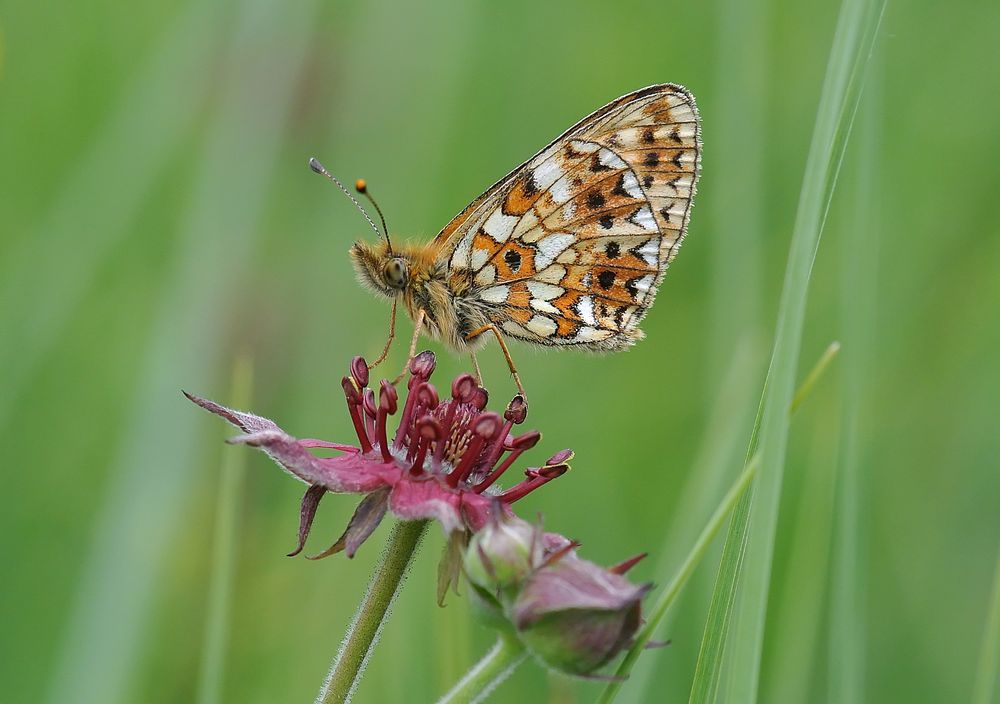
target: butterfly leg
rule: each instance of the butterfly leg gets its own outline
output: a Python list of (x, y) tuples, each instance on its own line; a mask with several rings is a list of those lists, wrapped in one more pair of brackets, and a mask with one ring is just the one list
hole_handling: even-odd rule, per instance
[(471, 361), (476, 377), (477, 383), (481, 386), (483, 382), (483, 378), (481, 370), (479, 366), (477, 358), (474, 352), (470, 352)]
[(416, 317), (414, 330), (404, 367), (398, 377), (393, 381), (393, 385), (398, 384), (407, 374), (409, 367), (409, 362), (413, 359), (426, 314), (424, 310), (420, 309)]
[(382, 351), (378, 358), (367, 366), (370, 370), (382, 363), (386, 358), (395, 336), (395, 329), (397, 310), (397, 302), (395, 299), (392, 305), (389, 329), (388, 338)]
[(512, 358), (500, 331), (496, 326), (491, 324), (482, 327), (468, 334), (465, 339), (470, 342), (482, 334), (488, 332), (492, 332), (496, 338), (500, 346), (508, 365), (510, 372), (517, 387), (519, 394), (523, 397), (525, 401), (527, 400), (524, 388)]

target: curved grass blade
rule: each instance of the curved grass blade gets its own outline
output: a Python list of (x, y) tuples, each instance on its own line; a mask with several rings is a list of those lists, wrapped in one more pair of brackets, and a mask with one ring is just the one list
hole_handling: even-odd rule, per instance
[(736, 611), (742, 633), (734, 643), (732, 675), (727, 699), (752, 703), (758, 699), (765, 621), (789, 424), (786, 410), (792, 401), (793, 382), (798, 364), (809, 281), (823, 226), (860, 95), (862, 81), (886, 4), (882, 0), (843, 0), (829, 60), (800, 197), (780, 304), (772, 361), (772, 375), (764, 406), (760, 437), (763, 472), (756, 488), (755, 505), (749, 527), (743, 594)]
[(863, 429), (868, 425), (862, 414), (865, 389), (871, 381), (870, 370), (875, 349), (878, 246), (881, 229), (878, 216), (880, 135), (878, 130), (882, 102), (879, 61), (876, 56), (859, 117), (858, 138), (854, 148), (857, 161), (851, 221), (841, 240), (840, 264), (841, 274), (840, 317), (846, 349), (842, 379), (843, 408), (839, 444), (830, 591), (828, 670), (828, 701), (861, 703), (865, 700), (866, 630), (867, 558), (862, 547), (868, 544), (865, 499), (867, 492)]

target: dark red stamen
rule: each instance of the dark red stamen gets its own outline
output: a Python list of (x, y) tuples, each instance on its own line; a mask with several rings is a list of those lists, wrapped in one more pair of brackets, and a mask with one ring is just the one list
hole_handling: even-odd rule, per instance
[(504, 414), (504, 418), (515, 424), (519, 424), (523, 423), (527, 415), (527, 405), (522, 395), (518, 394), (510, 401)]
[(415, 443), (417, 447), (412, 464), (408, 472), (415, 476), (419, 476), (423, 471), (423, 465), (430, 443), (437, 440), (441, 437), (442, 433), (441, 427), (435, 419), (429, 417), (425, 417), (416, 423), (416, 430), (418, 434), (418, 439)]
[(469, 374), (462, 374), (453, 381), (452, 388), (452, 397), (457, 401), (467, 404), (472, 402), (479, 387), (474, 377)]
[(381, 380), (380, 387), (379, 405), (377, 413), (375, 436), (379, 444), (382, 456), (384, 462), (388, 463), (392, 461), (392, 457), (388, 443), (386, 429), (386, 420), (387, 416), (395, 413), (397, 409), (397, 402), (398, 398), (394, 387), (386, 380)]
[(523, 452), (533, 447), (541, 439), (541, 434), (537, 431), (531, 431), (511, 440), (511, 453), (506, 457), (501, 465), (495, 469), (482, 481), (473, 488), (474, 492), (481, 493), (493, 484), (501, 477), (520, 456)]
[(364, 423), (368, 435), (374, 443), (376, 436), (375, 431), (375, 423), (377, 415), (377, 408), (374, 391), (369, 388), (365, 388), (362, 394), (362, 406), (364, 413), (363, 417)]
[(372, 451), (372, 446), (366, 430), (362, 416), (360, 403), (361, 395), (355, 380), (351, 377), (344, 377), (342, 381), (342, 387), (344, 389), (350, 416), (363, 451), (365, 453)]
[(500, 416), (494, 413), (484, 413), (479, 418), (472, 429), (473, 437), (459, 464), (447, 477), (448, 484), (453, 487), (457, 487), (460, 483), (465, 481), (475, 468), (475, 463), (480, 457), (484, 444), (493, 438), (501, 426)]
[(564, 449), (551, 457), (546, 461), (546, 465), (557, 465), (566, 463), (574, 457), (573, 451), (569, 449)]
[(529, 468), (526, 472), (527, 479), (508, 490), (500, 494), (498, 498), (502, 501), (509, 504), (519, 500), (541, 486), (562, 475), (569, 469), (569, 465), (558, 465), (539, 468)]
[(413, 379), (418, 379), (421, 381), (425, 381), (429, 379), (433, 373), (436, 367), (436, 359), (434, 354), (430, 351), (426, 350), (414, 356), (408, 363), (408, 367)]
[(369, 367), (362, 356), (357, 356), (352, 359), (350, 367), (351, 374), (358, 386), (362, 388), (367, 386), (369, 382)]
[(477, 410), (482, 411), (486, 408), (489, 400), (489, 395), (486, 389), (482, 387), (477, 387), (472, 399), (470, 400), (470, 404), (474, 406)]

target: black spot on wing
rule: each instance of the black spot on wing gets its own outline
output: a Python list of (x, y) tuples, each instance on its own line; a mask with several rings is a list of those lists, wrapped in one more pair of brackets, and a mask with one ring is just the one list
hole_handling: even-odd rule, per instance
[(627, 198), (631, 198), (630, 194), (625, 190), (624, 185), (624, 180), (626, 172), (622, 172), (619, 176), (615, 186), (612, 191), (613, 194), (622, 197)]
[(610, 270), (603, 270), (598, 276), (598, 282), (602, 289), (609, 290), (614, 284), (616, 276), (614, 272)]
[(605, 204), (606, 200), (603, 194), (597, 191), (591, 191), (587, 196), (586, 202), (588, 207), (593, 210), (596, 210), (600, 208)]
[(519, 271), (522, 261), (520, 253), (512, 249), (508, 249), (504, 255), (504, 259), (508, 266), (510, 267), (511, 271), (515, 273)]
[(532, 196), (538, 193), (538, 186), (535, 180), (534, 173), (533, 171), (529, 171), (523, 186), (523, 191), (525, 196)]

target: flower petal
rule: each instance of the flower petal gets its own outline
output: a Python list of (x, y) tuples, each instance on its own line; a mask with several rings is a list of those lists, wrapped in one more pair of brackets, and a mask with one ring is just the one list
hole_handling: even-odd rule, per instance
[(360, 546), (371, 534), (381, 522), (387, 510), (389, 487), (384, 487), (367, 495), (358, 506), (342, 536), (329, 548), (321, 553), (308, 557), (312, 560), (321, 559), (345, 550), (348, 558), (352, 558)]
[(459, 493), (454, 491), (436, 477), (414, 479), (404, 475), (393, 488), (389, 503), (390, 508), (395, 515), (405, 520), (434, 519), (439, 521), (447, 534), (462, 527), (463, 523), (459, 508), (460, 500)]
[(231, 409), (211, 401), (183, 391), (182, 392), (187, 398), (200, 407), (223, 418), (246, 433), (251, 433), (268, 430), (280, 430), (276, 423), (269, 419), (252, 414)]
[(651, 585), (635, 585), (623, 577), (586, 560), (568, 554), (536, 571), (526, 584), (519, 597), (515, 607), (514, 620), (519, 628), (527, 626), (552, 612), (572, 610), (618, 611), (638, 604)]
[(313, 485), (319, 484), (336, 493), (365, 493), (392, 483), (399, 474), (399, 468), (366, 458), (357, 452), (346, 454), (331, 458), (319, 458), (313, 455), (294, 438), (279, 429), (265, 431), (233, 437), (229, 442), (244, 444), (260, 448), (287, 471), (302, 480)]
[(291, 552), (286, 555), (293, 558), (303, 550), (320, 501), (327, 490), (325, 486), (318, 485), (311, 485), (302, 498), (300, 510), (300, 523), (298, 535), (298, 542), (296, 548)]

